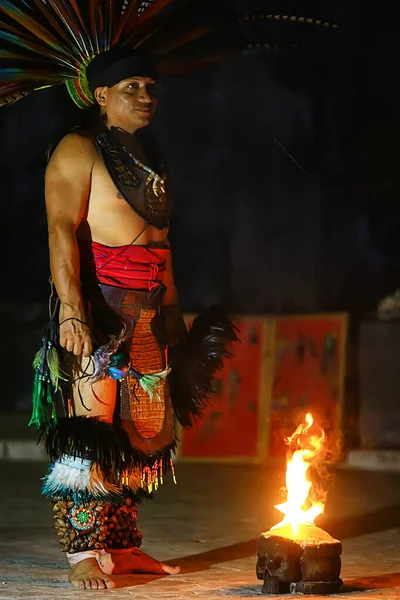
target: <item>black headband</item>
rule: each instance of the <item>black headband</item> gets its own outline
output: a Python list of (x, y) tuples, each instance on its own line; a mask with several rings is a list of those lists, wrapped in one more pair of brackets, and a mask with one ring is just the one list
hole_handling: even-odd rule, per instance
[(133, 77), (149, 77), (157, 80), (157, 73), (155, 63), (149, 56), (142, 55), (134, 50), (122, 49), (112, 49), (96, 56), (88, 66), (86, 71), (86, 75), (92, 95), (97, 87), (112, 87), (121, 81)]

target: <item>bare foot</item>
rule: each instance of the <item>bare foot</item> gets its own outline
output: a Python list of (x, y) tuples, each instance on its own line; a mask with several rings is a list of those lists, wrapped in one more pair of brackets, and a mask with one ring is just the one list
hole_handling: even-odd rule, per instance
[(103, 589), (111, 589), (116, 587), (115, 582), (104, 572), (100, 568), (97, 562), (94, 558), (88, 558), (73, 566), (69, 575), (69, 581), (74, 586), (81, 589), (90, 589), (94, 590)]
[(114, 574), (143, 573), (141, 574), (159, 574), (163, 575), (168, 574), (172, 575), (180, 573), (180, 567), (168, 565), (160, 562), (146, 554), (133, 547), (131, 552), (117, 553), (107, 552), (100, 557), (100, 564), (102, 569), (107, 575)]

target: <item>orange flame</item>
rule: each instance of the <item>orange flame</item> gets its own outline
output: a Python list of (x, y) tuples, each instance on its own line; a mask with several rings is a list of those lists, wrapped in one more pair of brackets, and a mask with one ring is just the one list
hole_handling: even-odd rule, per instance
[(306, 424), (300, 424), (292, 435), (284, 441), (292, 447), (296, 447), (291, 457), (287, 459), (286, 481), (287, 497), (286, 503), (274, 506), (285, 515), (284, 520), (270, 529), (276, 529), (290, 524), (294, 536), (298, 535), (299, 525), (312, 525), (316, 517), (324, 512), (324, 502), (314, 502), (310, 493), (312, 489), (312, 482), (307, 476), (311, 463), (323, 449), (323, 445), (326, 438), (323, 429), (318, 436), (308, 432), (315, 421), (310, 412), (305, 416)]

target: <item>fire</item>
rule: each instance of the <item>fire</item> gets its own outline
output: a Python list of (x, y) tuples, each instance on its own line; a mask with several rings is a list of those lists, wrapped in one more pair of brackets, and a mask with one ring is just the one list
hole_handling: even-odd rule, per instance
[(307, 413), (305, 418), (306, 424), (300, 424), (292, 435), (284, 441), (292, 448), (296, 448), (287, 460), (286, 480), (287, 502), (274, 506), (285, 515), (283, 521), (271, 528), (272, 530), (289, 525), (294, 535), (298, 536), (300, 525), (313, 525), (316, 517), (324, 512), (324, 502), (314, 502), (311, 493), (313, 484), (307, 475), (313, 460), (323, 451), (326, 437), (324, 432), (321, 428), (318, 434), (309, 432), (314, 422), (311, 413)]

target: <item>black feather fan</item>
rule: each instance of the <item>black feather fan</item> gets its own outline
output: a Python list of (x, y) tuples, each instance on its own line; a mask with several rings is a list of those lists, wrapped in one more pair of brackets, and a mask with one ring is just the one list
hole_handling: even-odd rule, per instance
[(171, 370), (168, 381), (170, 387), (171, 399), (176, 418), (184, 428), (188, 428), (193, 424), (193, 420), (201, 416), (203, 410), (210, 401), (210, 397), (215, 393), (215, 374), (222, 368), (224, 358), (231, 358), (232, 354), (229, 347), (234, 342), (239, 341), (238, 334), (239, 330), (220, 307), (214, 306), (195, 318), (188, 334), (186, 342), (173, 348), (172, 356), (170, 356)]

